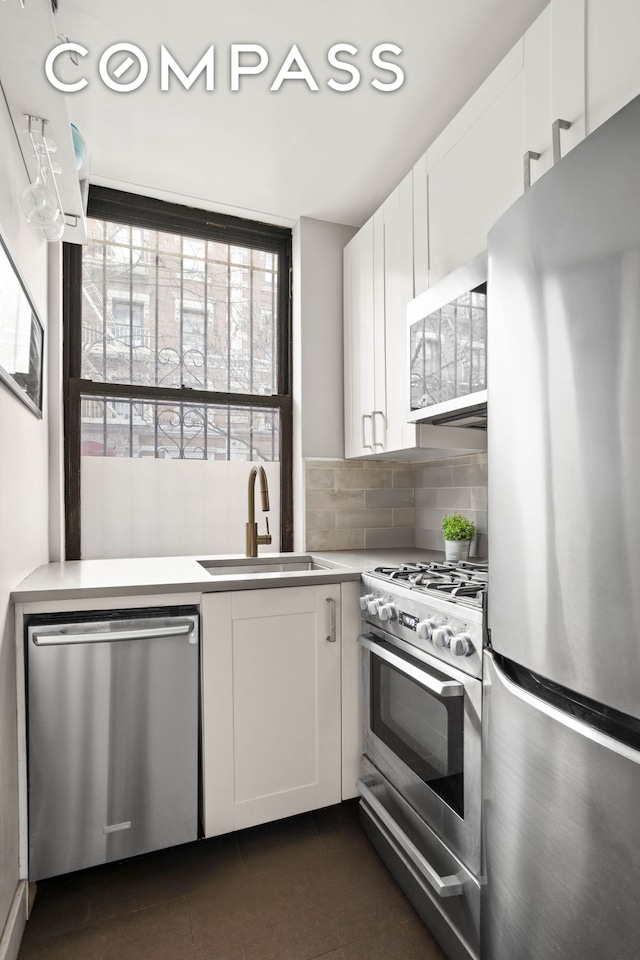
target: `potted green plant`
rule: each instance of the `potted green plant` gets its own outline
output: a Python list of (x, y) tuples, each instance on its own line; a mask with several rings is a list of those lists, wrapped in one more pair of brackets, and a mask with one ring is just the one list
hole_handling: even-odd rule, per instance
[(445, 544), (445, 560), (451, 561), (468, 560), (470, 545), (476, 534), (475, 524), (465, 517), (459, 514), (445, 515), (441, 523)]

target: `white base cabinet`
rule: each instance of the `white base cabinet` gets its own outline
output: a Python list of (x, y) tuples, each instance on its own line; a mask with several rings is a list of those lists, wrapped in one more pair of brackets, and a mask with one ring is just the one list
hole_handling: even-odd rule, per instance
[(341, 619), (340, 584), (206, 594), (202, 596), (203, 678), (203, 768), (205, 836), (213, 836), (333, 804), (341, 801)]

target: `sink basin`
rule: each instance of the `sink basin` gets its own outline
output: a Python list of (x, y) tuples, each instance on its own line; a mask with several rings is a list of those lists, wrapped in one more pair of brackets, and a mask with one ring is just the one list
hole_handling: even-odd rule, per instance
[(330, 569), (307, 558), (284, 560), (277, 558), (271, 559), (267, 556), (262, 558), (254, 558), (235, 562), (211, 560), (202, 560), (197, 562), (212, 576), (229, 575), (262, 574), (288, 572), (317, 571)]

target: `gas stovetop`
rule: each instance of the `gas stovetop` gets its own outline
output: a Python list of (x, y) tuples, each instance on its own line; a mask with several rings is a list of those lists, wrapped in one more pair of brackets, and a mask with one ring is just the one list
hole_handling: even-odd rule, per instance
[(436, 562), (428, 563), (417, 562), (405, 563), (395, 567), (378, 567), (368, 573), (369, 577), (383, 580), (391, 585), (397, 585), (421, 593), (438, 596), (458, 604), (483, 610), (483, 598), (487, 588), (488, 574), (488, 566), (487, 562), (458, 561), (440, 563)]
[(379, 567), (362, 575), (362, 594), (360, 600), (363, 623), (412, 645), (428, 655), (479, 678), (482, 670), (483, 614), (489, 568), (486, 562), (460, 561), (439, 563), (410, 562), (391, 567)]

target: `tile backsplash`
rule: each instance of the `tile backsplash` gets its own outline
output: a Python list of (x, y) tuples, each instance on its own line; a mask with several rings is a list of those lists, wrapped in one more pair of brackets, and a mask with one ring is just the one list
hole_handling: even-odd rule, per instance
[(487, 453), (469, 455), (417, 465), (415, 469), (415, 546), (427, 549), (443, 550), (441, 520), (445, 514), (460, 513), (475, 523), (477, 532), (474, 555), (486, 557), (488, 552), (487, 523)]
[(414, 504), (414, 467), (405, 463), (343, 460), (306, 460), (305, 465), (306, 503), (306, 550), (342, 550), (413, 546), (415, 521)]
[(306, 550), (342, 550), (413, 546), (440, 551), (444, 549), (440, 522), (446, 513), (462, 513), (476, 524), (478, 535), (472, 549), (476, 556), (487, 556), (487, 454), (480, 453), (472, 455), (414, 465), (400, 462), (382, 461), (306, 460), (305, 465), (306, 505)]

